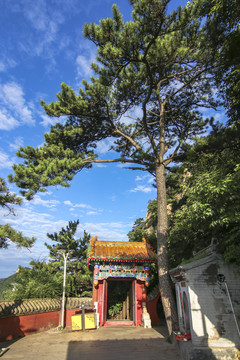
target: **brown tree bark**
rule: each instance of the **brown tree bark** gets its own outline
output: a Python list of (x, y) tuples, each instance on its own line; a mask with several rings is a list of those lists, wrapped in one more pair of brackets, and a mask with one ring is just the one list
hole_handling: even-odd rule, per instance
[(158, 268), (159, 285), (161, 297), (162, 302), (166, 320), (168, 329), (169, 335), (172, 335), (173, 331), (178, 329), (178, 319), (175, 300), (173, 296), (171, 279), (170, 279), (168, 271), (167, 236), (168, 227), (167, 208), (166, 183), (165, 185), (165, 169), (164, 164), (161, 164), (156, 167), (157, 200), (158, 204), (158, 213), (157, 236), (157, 246)]

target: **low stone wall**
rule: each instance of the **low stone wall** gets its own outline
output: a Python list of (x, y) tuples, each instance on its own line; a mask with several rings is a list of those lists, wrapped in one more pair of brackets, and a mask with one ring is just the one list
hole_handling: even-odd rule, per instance
[[(28, 299), (24, 300), (4, 301), (0, 301), (0, 318), (12, 316), (16, 316), (32, 314), (47, 312), (53, 311), (57, 311), (61, 309), (62, 299)], [(67, 298), (66, 301), (66, 309), (72, 309), (79, 308), (83, 305), (88, 306), (86, 307), (92, 306), (92, 298)]]
[[(0, 301), (0, 341), (11, 340), (40, 331), (56, 327), (61, 323), (61, 299), (29, 299), (31, 300), (11, 301)], [(70, 298), (66, 300), (65, 323), (66, 326), (71, 326), (71, 319), (72, 315), (79, 314), (81, 313), (81, 306), (85, 304), (85, 308), (92, 309), (92, 298)]]

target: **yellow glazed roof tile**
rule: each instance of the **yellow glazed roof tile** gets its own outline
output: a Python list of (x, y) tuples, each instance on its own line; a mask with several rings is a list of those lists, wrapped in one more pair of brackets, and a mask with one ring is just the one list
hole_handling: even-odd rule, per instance
[(96, 238), (91, 238), (88, 250), (88, 261), (109, 261), (138, 262), (149, 262), (156, 261), (156, 254), (147, 240), (144, 238), (142, 242), (136, 242), (102, 241), (98, 241), (96, 236)]

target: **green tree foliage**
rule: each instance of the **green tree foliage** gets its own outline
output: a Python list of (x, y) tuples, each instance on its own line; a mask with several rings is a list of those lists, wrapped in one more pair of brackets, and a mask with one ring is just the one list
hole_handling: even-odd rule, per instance
[[(17, 273), (14, 274), (6, 278), (2, 279), (0, 279), (0, 300), (3, 300), (4, 299), (3, 294), (9, 287), (12, 284), (14, 284), (16, 279)], [(11, 287), (12, 289), (12, 286)]]
[(157, 249), (156, 226), (158, 224), (153, 224), (152, 220), (152, 216), (157, 217), (157, 208), (155, 208), (156, 212), (149, 212), (149, 208), (150, 208), (153, 202), (156, 204), (156, 200), (152, 202), (149, 202), (148, 209), (149, 217), (147, 221), (142, 218), (137, 219), (134, 223), (132, 229), (127, 235), (129, 239), (130, 242), (142, 242), (143, 238), (147, 239), (152, 247), (156, 252)]
[[(143, 238), (147, 239), (154, 250), (157, 251), (157, 240), (156, 231), (157, 221), (155, 221), (157, 218), (157, 202), (158, 201), (154, 200), (149, 202), (147, 210), (147, 221), (142, 218), (137, 219), (134, 223), (131, 231), (127, 235), (130, 242), (135, 242), (133, 241), (141, 242)], [(150, 273), (150, 277), (149, 286), (146, 291), (149, 293), (157, 286), (158, 282), (158, 271), (157, 266), (154, 262), (149, 265)]]
[(147, 238), (147, 233), (145, 227), (145, 222), (143, 218), (139, 218), (134, 222), (132, 230), (127, 234), (129, 241), (134, 242), (142, 242), (143, 237), (144, 238)]
[[(240, 266), (239, 257), (240, 242), (239, 244), (240, 232), (239, 226), (240, 210), (239, 178), (240, 174), (240, 154), (239, 125), (235, 124), (230, 127), (213, 126), (213, 130), (210, 135), (206, 137), (196, 138), (194, 143), (190, 146), (185, 145), (184, 149), (177, 159), (181, 162), (180, 166), (171, 167), (166, 179), (168, 194), (169, 233), (168, 242), (169, 266), (174, 267), (193, 257), (193, 252), (197, 252), (210, 245), (213, 239), (217, 251), (223, 255), (226, 262), (233, 262)], [(146, 236), (150, 228), (152, 233), (156, 230), (157, 220), (157, 201), (153, 200), (149, 204), (147, 210), (147, 220), (138, 219), (129, 233), (129, 240), (142, 236)]]
[[(141, 218), (137, 219), (134, 223), (132, 229), (127, 235), (130, 242), (142, 242), (143, 238), (147, 239), (152, 247), (156, 252), (157, 248), (156, 225), (156, 223), (154, 228), (151, 219), (152, 215), (157, 217), (156, 212), (157, 214), (157, 207), (155, 214), (148, 212), (150, 216), (146, 222), (143, 218)], [(153, 289), (153, 288), (157, 286), (158, 282), (158, 277), (157, 266), (155, 263), (151, 263), (150, 265), (149, 263), (150, 275), (150, 279), (149, 283), (150, 283), (149, 287), (147, 288), (147, 292), (150, 293)], [(150, 206), (151, 207), (152, 202), (150, 202), (148, 206), (148, 210)]]
[(206, 31), (201, 43), (202, 47), (214, 49), (212, 50), (219, 55), (214, 59), (215, 64), (215, 74), (218, 85), (218, 92), (223, 98), (225, 107), (231, 123), (239, 120), (240, 116), (240, 102), (239, 98), (240, 86), (240, 55), (239, 51), (240, 43), (240, 4), (238, 0), (194, 0), (191, 6), (195, 7), (198, 15), (204, 19)]
[(56, 243), (51, 245), (44, 243), (49, 250), (50, 259), (47, 264), (45, 261), (30, 261), (31, 268), (26, 268), (20, 267), (15, 281), (14, 292), (11, 285), (4, 293), (4, 298), (8, 300), (13, 299), (44, 298), (58, 298), (62, 296), (63, 276), (63, 258), (59, 251), (63, 250), (70, 253), (67, 262), (66, 295), (68, 297), (91, 296), (92, 288), (92, 272), (88, 269), (87, 262), (87, 249), (90, 237), (85, 231), (82, 239), (74, 239), (79, 221), (70, 222), (66, 227), (61, 229), (59, 233), (47, 234), (50, 239)]
[[(14, 166), (15, 175), (9, 178), (22, 189), (22, 194), (29, 199), (38, 191), (46, 191), (46, 187), (53, 185), (69, 186), (69, 183), (79, 171), (96, 163), (120, 162), (128, 165), (130, 169), (147, 171), (156, 177), (158, 217), (157, 233), (158, 274), (164, 310), (170, 335), (177, 326), (177, 315), (168, 274), (167, 237), (168, 231), (167, 206), (165, 179), (165, 169), (174, 159), (182, 145), (186, 140), (203, 132), (209, 121), (203, 118), (199, 110), (203, 108), (215, 108), (217, 103), (213, 95), (214, 78), (213, 74), (214, 60), (217, 53), (210, 47), (201, 46), (201, 42), (205, 34), (201, 19), (196, 17), (196, 7), (187, 6), (167, 15), (168, 0), (130, 0), (133, 9), (131, 21), (124, 22), (117, 6), (113, 5), (113, 17), (100, 20), (99, 24), (85, 24), (84, 35), (97, 46), (96, 62), (91, 65), (95, 75), (90, 82), (84, 81), (77, 95), (70, 86), (63, 83), (56, 102), (51, 102), (48, 106), (44, 101), (40, 102), (48, 116), (60, 117), (64, 115), (69, 117), (64, 124), (58, 124), (52, 127), (50, 132), (45, 135), (45, 141), (42, 147), (34, 148), (28, 146), (19, 150), (17, 154), (24, 162)], [(95, 150), (97, 142), (107, 138), (112, 138), (112, 148), (120, 155), (114, 159), (98, 159)], [(126, 124), (123, 115), (131, 116), (133, 122)], [(134, 110), (141, 108), (141, 116), (134, 116)]]
[(197, 138), (194, 145), (186, 150), (186, 159), (181, 166), (172, 177), (172, 183), (177, 184), (175, 191), (172, 198), (172, 215), (170, 229), (170, 246), (172, 250), (177, 249), (177, 252), (171, 251), (172, 259), (172, 263), (176, 265), (179, 263), (179, 258), (184, 259), (191, 257), (193, 251), (198, 251), (209, 245), (212, 239), (214, 239), (218, 251), (223, 254), (226, 261), (234, 262), (240, 265), (239, 258), (240, 252), (240, 244), (239, 240), (240, 236), (239, 224), (240, 214), (240, 195), (239, 191), (240, 171), (240, 152), (239, 125), (235, 125), (230, 128), (215, 128), (213, 132), (206, 138)]
[(5, 180), (2, 178), (0, 178), (0, 206), (7, 209), (9, 212), (9, 214), (13, 214), (14, 216), (14, 210), (12, 206), (15, 205), (21, 205), (22, 203), (22, 199), (18, 196), (16, 194), (10, 193), (10, 192)]
[[(9, 244), (9, 241), (15, 243), (17, 247), (31, 247), (35, 241), (35, 238), (31, 238), (23, 236), (21, 232), (15, 230), (8, 224), (0, 225), (0, 248), (7, 248)], [(10, 192), (5, 180), (0, 177), (0, 206), (8, 211), (8, 215), (15, 215), (14, 208), (15, 205), (21, 205), (22, 201), (21, 197), (20, 197), (15, 194)]]
[(37, 261), (30, 261), (31, 268), (19, 267), (19, 271), (17, 274), (14, 284), (14, 291), (11, 283), (9, 287), (3, 294), (4, 299), (9, 300), (18, 300), (36, 298), (57, 298), (61, 297), (62, 293), (62, 286), (63, 280), (62, 271), (56, 271), (56, 268), (52, 265), (45, 262)]
[(50, 245), (46, 243), (45, 244), (49, 251), (50, 259), (49, 263), (54, 266), (58, 269), (62, 268), (63, 264), (63, 259), (62, 255), (58, 251), (63, 250), (69, 253), (67, 264), (68, 284), (67, 296), (87, 296), (91, 295), (92, 289), (92, 272), (88, 269), (87, 260), (87, 250), (90, 238), (90, 235), (84, 231), (83, 238), (75, 239), (74, 236), (77, 230), (78, 224), (79, 226), (79, 221), (70, 221), (66, 227), (61, 229), (58, 233), (47, 234), (48, 238), (52, 240), (56, 244)]

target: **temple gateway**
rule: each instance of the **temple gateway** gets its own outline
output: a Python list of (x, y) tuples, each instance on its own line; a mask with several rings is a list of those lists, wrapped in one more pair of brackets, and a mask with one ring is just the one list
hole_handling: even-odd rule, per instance
[(89, 265), (93, 266), (93, 303), (97, 307), (99, 316), (99, 324), (106, 326), (116, 322), (121, 323), (126, 323), (139, 326), (142, 322), (145, 326), (151, 326), (151, 321), (146, 306), (147, 298), (146, 289), (149, 284), (149, 264), (156, 261), (156, 254), (146, 239), (141, 242), (130, 242), (98, 241), (96, 236), (90, 240), (87, 258)]

